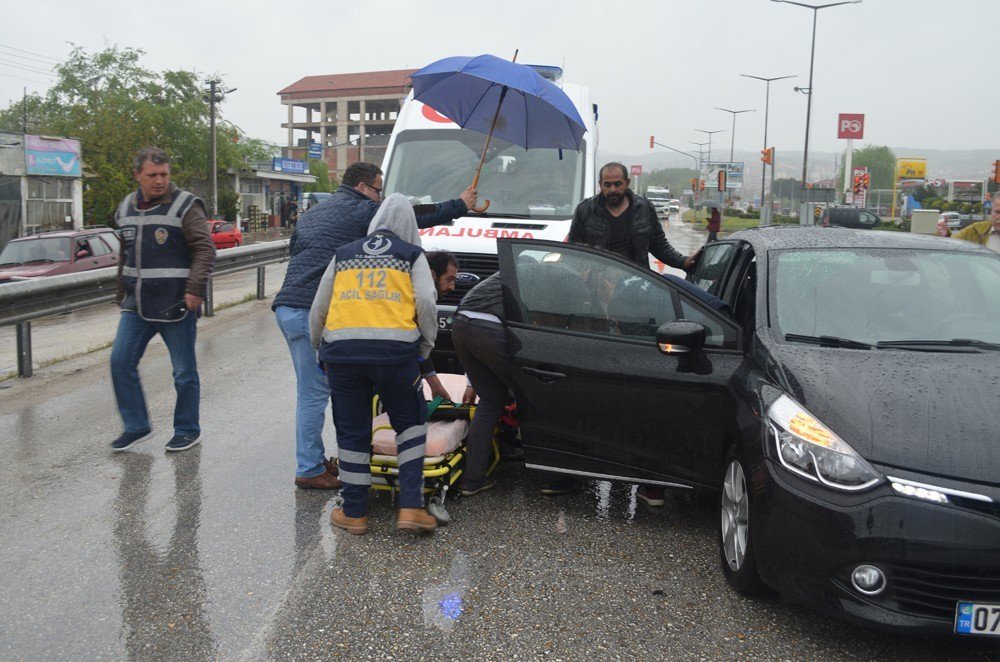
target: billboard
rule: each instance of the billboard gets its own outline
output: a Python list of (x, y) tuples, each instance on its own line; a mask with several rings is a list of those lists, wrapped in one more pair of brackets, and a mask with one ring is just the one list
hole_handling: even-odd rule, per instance
[(864, 134), (864, 114), (841, 113), (838, 117), (838, 139), (862, 139)]
[(897, 160), (897, 178), (902, 179), (926, 179), (926, 159), (920, 158), (901, 158)]
[(742, 189), (743, 185), (744, 162), (709, 162), (703, 165), (705, 169), (703, 179), (714, 184), (718, 179), (718, 174), (720, 170), (725, 170), (727, 174), (726, 185), (728, 189)]
[(642, 165), (630, 165), (630, 176), (636, 177), (641, 176), (642, 172)]
[(26, 172), (30, 175), (42, 175), (61, 176), (78, 178), (82, 176), (81, 163), (81, 146), (80, 141), (71, 139), (46, 137), (33, 135), (25, 135), (25, 152)]

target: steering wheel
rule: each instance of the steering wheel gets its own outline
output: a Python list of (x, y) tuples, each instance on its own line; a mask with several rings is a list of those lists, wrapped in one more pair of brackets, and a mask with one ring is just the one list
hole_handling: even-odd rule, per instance
[(948, 316), (936, 323), (930, 330), (931, 335), (936, 335), (940, 332), (948, 328), (956, 322), (969, 321), (976, 321), (980, 322), (993, 323), (993, 320), (979, 314), (971, 312), (963, 312)]

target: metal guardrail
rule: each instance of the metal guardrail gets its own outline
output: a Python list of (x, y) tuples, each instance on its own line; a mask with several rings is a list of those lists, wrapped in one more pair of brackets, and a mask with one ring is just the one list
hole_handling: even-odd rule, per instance
[[(77, 273), (54, 276), (0, 285), (0, 325), (16, 325), (18, 373), (22, 377), (30, 377), (33, 373), (31, 355), (31, 321), (37, 319), (87, 308), (114, 300), (117, 286), (117, 267), (113, 267)], [(289, 240), (281, 240), (226, 249), (217, 253), (213, 277), (257, 268), (257, 299), (264, 299), (266, 265), (287, 261), (289, 254)], [(205, 316), (213, 316), (213, 285), (210, 279), (204, 306)]]

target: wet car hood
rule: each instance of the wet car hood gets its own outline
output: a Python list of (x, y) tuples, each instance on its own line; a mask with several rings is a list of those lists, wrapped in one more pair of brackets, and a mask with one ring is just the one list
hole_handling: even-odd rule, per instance
[(0, 268), (0, 281), (20, 278), (24, 278), (45, 276), (57, 268), (66, 264), (65, 262), (57, 262), (53, 263), (42, 263)]
[(779, 346), (775, 355), (783, 366), (793, 396), (869, 461), (918, 472), (997, 485), (1000, 479), (1000, 352), (964, 353), (887, 350), (856, 350), (800, 346), (789, 343)]

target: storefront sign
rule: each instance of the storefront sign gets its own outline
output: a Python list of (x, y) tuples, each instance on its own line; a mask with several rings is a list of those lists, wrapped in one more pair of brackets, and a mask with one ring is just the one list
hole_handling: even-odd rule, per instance
[(50, 138), (32, 135), (25, 135), (25, 156), (27, 175), (44, 175), (73, 177), (77, 178), (81, 177), (81, 148), (80, 141), (71, 139), (59, 138)]
[(273, 170), (276, 172), (280, 172), (294, 174), (305, 174), (307, 171), (307, 166), (306, 161), (280, 158), (273, 158)]
[(864, 114), (840, 113), (838, 119), (838, 139), (862, 139), (864, 134)]
[(904, 179), (926, 179), (926, 159), (913, 158), (911, 159), (897, 159), (897, 178)]

